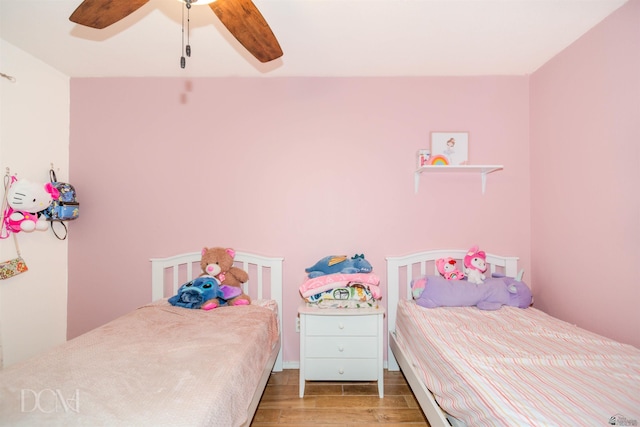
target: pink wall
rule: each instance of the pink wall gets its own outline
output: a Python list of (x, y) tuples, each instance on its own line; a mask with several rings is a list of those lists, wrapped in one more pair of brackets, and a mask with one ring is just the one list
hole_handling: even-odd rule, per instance
[[(71, 121), (70, 176), (83, 202), (82, 218), (70, 225), (68, 337), (83, 333), (150, 300), (150, 258), (197, 250), (204, 246), (230, 246), (242, 250), (285, 257), (284, 361), (298, 361), (299, 338), (293, 327), (304, 269), (325, 255), (364, 253), (381, 277), (386, 277), (384, 257), (440, 247), (466, 248), (475, 243), (490, 252), (519, 256), (528, 272), (530, 263), (529, 79), (524, 77), (432, 78), (285, 78), (161, 79), (157, 78), (79, 79), (71, 80)], [(419, 194), (412, 192), (416, 149), (428, 148), (430, 131), (470, 131), (470, 162), (477, 164), (504, 164), (505, 170), (489, 175), (486, 195), (481, 194), (479, 175), (422, 176)]]
[(535, 285), (536, 305), (553, 315), (599, 333), (640, 347), (640, 287), (637, 282), (636, 270), (640, 262), (640, 200), (638, 188), (640, 175), (640, 0), (631, 0), (583, 37), (536, 72), (531, 79), (531, 132), (532, 280)]

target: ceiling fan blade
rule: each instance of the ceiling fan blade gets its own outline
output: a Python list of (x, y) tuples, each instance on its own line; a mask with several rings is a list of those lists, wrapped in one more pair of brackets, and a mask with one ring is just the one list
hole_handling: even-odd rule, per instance
[(76, 9), (70, 17), (70, 21), (82, 25), (98, 29), (102, 29), (124, 18), (148, 2), (150, 0), (84, 0)]
[(251, 0), (218, 0), (208, 5), (214, 12), (225, 26), (238, 41), (254, 56), (261, 62), (268, 62), (277, 58), (281, 57), (283, 53), (277, 40), (263, 16)]

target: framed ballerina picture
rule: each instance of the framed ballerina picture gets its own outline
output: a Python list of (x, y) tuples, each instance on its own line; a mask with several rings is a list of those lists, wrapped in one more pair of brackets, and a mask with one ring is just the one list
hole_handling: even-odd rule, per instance
[(468, 162), (468, 146), (469, 132), (431, 132), (431, 150), (430, 165), (466, 165)]

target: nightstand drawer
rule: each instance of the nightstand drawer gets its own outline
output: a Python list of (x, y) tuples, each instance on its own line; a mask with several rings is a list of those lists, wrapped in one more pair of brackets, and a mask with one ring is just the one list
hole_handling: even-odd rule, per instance
[(306, 359), (305, 361), (304, 379), (309, 380), (336, 381), (366, 381), (378, 379), (378, 359)]
[(349, 316), (339, 316), (341, 315), (331, 316), (322, 315), (320, 316), (306, 316), (306, 335), (343, 336), (375, 336), (377, 333), (377, 321), (378, 317), (375, 315)]
[(305, 354), (307, 357), (324, 358), (377, 358), (378, 342), (377, 337), (358, 337), (354, 336), (346, 337), (335, 337), (316, 336), (307, 338)]

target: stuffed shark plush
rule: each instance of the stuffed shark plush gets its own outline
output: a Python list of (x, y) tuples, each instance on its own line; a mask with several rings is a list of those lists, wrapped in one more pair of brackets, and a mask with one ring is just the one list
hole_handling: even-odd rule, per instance
[(169, 298), (168, 302), (173, 305), (187, 308), (209, 310), (221, 306), (226, 305), (228, 300), (238, 296), (243, 292), (241, 288), (223, 285), (213, 276), (203, 275), (182, 285), (178, 290), (176, 295)]
[(359, 255), (357, 254), (350, 259), (346, 255), (336, 256), (334, 255), (325, 257), (312, 266), (305, 269), (310, 279), (319, 276), (340, 273), (345, 274), (368, 273), (372, 272), (372, 265), (365, 259), (364, 254)]
[(424, 288), (419, 296), (414, 293), (418, 305), (428, 308), (440, 307), (475, 306), (483, 310), (495, 310), (500, 309), (502, 305), (524, 308), (529, 307), (533, 301), (531, 292), (528, 286), (523, 282), (510, 277), (500, 276), (488, 278), (481, 284), (472, 283), (466, 280), (457, 280), (453, 281), (437, 276), (428, 276), (416, 282), (414, 286), (414, 291), (423, 286)]

